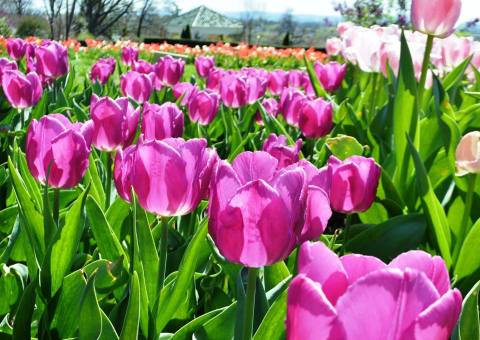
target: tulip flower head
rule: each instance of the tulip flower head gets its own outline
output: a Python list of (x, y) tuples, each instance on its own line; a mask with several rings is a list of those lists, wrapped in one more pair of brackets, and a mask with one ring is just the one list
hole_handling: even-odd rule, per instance
[(210, 70), (214, 68), (215, 66), (215, 61), (213, 57), (200, 56), (195, 59), (195, 66), (197, 73), (201, 76), (199, 77), (206, 78), (209, 74)]
[(471, 173), (475, 174), (480, 173), (480, 131), (474, 131), (465, 135), (461, 140), (456, 150), (456, 161), (457, 175), (462, 176)]
[(173, 88), (173, 92), (174, 96), (178, 99), (182, 96), (181, 105), (183, 106), (187, 105), (189, 103), (190, 99), (198, 90), (198, 86), (187, 82), (181, 82), (176, 84), (175, 84)]
[(411, 18), (414, 29), (423, 33), (440, 38), (444, 38), (450, 35), (454, 32), (454, 28), (460, 16), (462, 3), (461, 0), (413, 0), (411, 7)]
[(202, 125), (207, 125), (211, 123), (215, 118), (218, 112), (219, 102), (219, 96), (217, 92), (207, 89), (206, 90), (198, 91), (193, 94), (189, 100), (188, 109), (189, 116), (192, 121), (198, 123)]
[(49, 79), (56, 79), (68, 73), (69, 69), (68, 58), (68, 52), (67, 48), (58, 43), (59, 42), (50, 41), (45, 43), (35, 49), (36, 71), (41, 75)]
[(89, 121), (83, 124), (79, 123), (72, 123), (64, 116), (60, 114), (50, 114), (42, 117), (39, 121), (33, 119), (27, 131), (26, 144), (26, 157), (28, 166), (33, 177), (42, 183), (46, 183), (47, 175), (49, 172), (48, 185), (57, 188), (70, 188), (76, 186), (82, 179), (88, 167), (89, 163), (90, 148), (93, 132), (93, 122)]
[(133, 163), (137, 145), (131, 145), (126, 148), (118, 150), (115, 157), (113, 178), (114, 176), (114, 182), (117, 192), (122, 199), (128, 202), (131, 202), (132, 177), (133, 169)]
[(305, 137), (312, 139), (324, 137), (326, 135), (333, 129), (333, 108), (331, 103), (320, 98), (313, 100), (305, 100), (302, 105), (299, 113), (298, 122), (300, 129)]
[(337, 339), (351, 340), (360, 339), (379, 340), (388, 339), (426, 339), (447, 340), (451, 334), (460, 314), (462, 303), (461, 293), (456, 289), (451, 289), (448, 271), (442, 258), (420, 251), (411, 251), (400, 255), (387, 265), (375, 257), (352, 254), (339, 257), (321, 242), (314, 243), (306, 242), (301, 246), (298, 256), (298, 274), (291, 282), (288, 293), (286, 326), (288, 340)]
[(103, 85), (105, 85), (108, 81), (108, 80), (115, 70), (116, 62), (114, 58), (110, 57), (109, 58), (99, 59), (92, 67), (90, 73), (90, 78), (92, 81), (96, 81)]
[(175, 103), (167, 102), (161, 105), (154, 104), (144, 103), (142, 126), (141, 125), (142, 132), (142, 138), (146, 140), (160, 140), (173, 137), (181, 137), (184, 129), (184, 114)]
[(153, 91), (153, 86), (151, 76), (134, 71), (129, 71), (121, 76), (120, 85), (123, 95), (127, 96), (135, 100), (136, 102), (141, 103), (148, 101)]
[(326, 91), (332, 92), (338, 89), (341, 85), (345, 77), (346, 73), (346, 66), (344, 63), (343, 65), (336, 62), (330, 62), (326, 64), (323, 64), (319, 62), (315, 62), (314, 67), (315, 71), (319, 79), (321, 84)]
[(172, 86), (179, 82), (184, 72), (185, 63), (183, 60), (169, 56), (164, 56), (166, 57), (160, 58), (154, 67), (154, 71), (157, 77), (163, 84), (168, 86)]
[(8, 70), (17, 70), (18, 68), (17, 63), (6, 58), (0, 58), (0, 84), (1, 84), (3, 73)]
[(122, 62), (126, 65), (130, 65), (129, 66), (133, 65), (134, 62), (138, 60), (139, 54), (139, 53), (138, 49), (131, 47), (127, 47), (129, 46), (122, 48), (121, 57)]
[(281, 96), (279, 107), (280, 107), (280, 111), (288, 124), (298, 127), (299, 121), (300, 112), (303, 105), (307, 99), (306, 95), (298, 89), (291, 87), (284, 89)]
[(134, 61), (132, 65), (132, 70), (137, 72), (145, 74), (149, 74), (153, 72), (154, 70), (154, 66), (148, 62), (144, 60), (137, 60), (139, 61)]
[(26, 44), (24, 40), (20, 38), (10, 38), (8, 39), (7, 40), (7, 51), (10, 57), (16, 60), (21, 60), (24, 56), (26, 52)]
[(278, 160), (277, 169), (281, 169), (286, 167), (294, 163), (298, 162), (299, 158), (299, 154), (302, 146), (302, 140), (298, 139), (294, 146), (288, 146), (287, 142), (287, 138), (283, 135), (278, 136), (272, 133), (265, 141), (262, 148), (263, 151), (267, 152)]
[(22, 109), (35, 106), (39, 101), (42, 95), (42, 87), (40, 77), (34, 72), (29, 73), (26, 75), (16, 70), (7, 70), (3, 72), (1, 79), (3, 91), (7, 99), (12, 107)]

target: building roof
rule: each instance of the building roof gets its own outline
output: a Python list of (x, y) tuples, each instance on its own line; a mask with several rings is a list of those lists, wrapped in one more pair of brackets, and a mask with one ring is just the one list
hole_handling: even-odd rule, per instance
[(173, 18), (168, 22), (166, 26), (175, 27), (185, 27), (188, 25), (192, 28), (223, 28), (242, 29), (243, 27), (242, 23), (239, 21), (228, 17), (212, 10), (204, 6), (200, 6), (177, 17)]

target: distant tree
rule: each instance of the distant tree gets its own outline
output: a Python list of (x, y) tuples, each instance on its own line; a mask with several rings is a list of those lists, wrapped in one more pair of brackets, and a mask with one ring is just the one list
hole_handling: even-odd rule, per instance
[(191, 40), (192, 36), (191, 37), (191, 32), (190, 25), (187, 25), (183, 31), (182, 31), (181, 35), (181, 39), (190, 40)]
[(255, 27), (259, 25), (261, 20), (258, 15), (260, 12), (264, 11), (265, 7), (264, 3), (262, 1), (254, 0), (244, 0), (244, 9), (242, 19), (243, 24), (244, 28), (244, 37), (247, 44), (252, 42), (253, 31)]
[(65, 8), (65, 39), (68, 39), (70, 34), (71, 29), (77, 5), (77, 0), (64, 0), (66, 1)]
[(408, 13), (409, 9), (407, 0), (390, 0), (385, 3), (383, 0), (356, 0), (350, 5), (345, 0), (335, 2), (335, 10), (341, 14), (344, 20), (353, 22), (356, 24), (364, 26), (370, 26), (375, 24), (380, 25), (386, 25), (390, 23), (398, 23), (402, 25), (406, 25), (408, 20)]
[(6, 0), (6, 5), (10, 2), (12, 8), (13, 6), (13, 10), (16, 15), (21, 16), (29, 14), (31, 12), (32, 0)]
[(287, 11), (283, 14), (279, 24), (280, 28), (284, 33), (285, 31), (285, 36), (283, 41), (283, 45), (287, 46), (291, 45), (292, 41), (291, 41), (297, 26), (294, 20), (293, 16), (292, 9), (287, 9)]
[(143, 0), (143, 1), (139, 14), (139, 18), (137, 30), (137, 37), (139, 37), (140, 38), (143, 26), (144, 21), (148, 14), (152, 12), (153, 6), (153, 0)]
[(290, 34), (291, 33), (287, 32), (284, 37), (282, 43), (283, 46), (290, 46), (291, 44), (290, 38)]
[(166, 16), (171, 17), (175, 17), (179, 15), (180, 13), (180, 8), (177, 4), (175, 0), (162, 0), (160, 7), (159, 5), (160, 12)]
[(59, 39), (59, 31), (58, 27), (59, 23), (59, 19), (63, 3), (63, 0), (44, 0), (44, 4), (49, 25), (50, 29), (50, 39), (55, 39), (57, 36)]
[(82, 0), (80, 7), (80, 13), (86, 22), (87, 31), (96, 36), (101, 35), (109, 35), (113, 25), (119, 21), (123, 17), (132, 9), (133, 4), (133, 0)]

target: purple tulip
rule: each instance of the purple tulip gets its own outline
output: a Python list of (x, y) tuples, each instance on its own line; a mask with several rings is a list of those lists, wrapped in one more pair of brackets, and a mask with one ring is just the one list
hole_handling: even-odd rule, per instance
[(153, 87), (151, 77), (148, 75), (136, 72), (137, 71), (129, 71), (121, 76), (120, 86), (122, 91), (123, 95), (130, 97), (139, 103), (143, 103), (148, 101), (153, 91)]
[(167, 56), (160, 58), (154, 67), (154, 71), (159, 80), (165, 85), (172, 86), (179, 82), (182, 76), (184, 71), (185, 63), (183, 60), (171, 57), (172, 56)]
[(215, 61), (213, 57), (200, 56), (195, 59), (195, 66), (197, 73), (201, 76), (199, 77), (206, 78), (209, 74), (210, 70), (214, 68), (215, 66)]
[(325, 90), (329, 92), (332, 92), (338, 89), (341, 85), (345, 77), (346, 73), (346, 65), (335, 62), (330, 62), (326, 64), (322, 64), (321, 62), (317, 62), (314, 64), (314, 68), (320, 82)]
[(212, 149), (207, 148), (207, 141), (203, 139), (192, 139), (185, 141), (180, 138), (171, 138), (160, 141), (151, 141), (139, 144), (135, 153), (133, 164), (132, 185), (138, 197), (140, 205), (146, 210), (159, 216), (178, 216), (185, 215), (195, 210), (201, 199), (206, 197), (207, 192), (213, 167), (217, 159), (216, 152)]
[(92, 138), (93, 128), (93, 123), (89, 121), (83, 124), (79, 123), (72, 124), (66, 117), (60, 114), (50, 114), (42, 117), (39, 121), (33, 119), (27, 131), (26, 144), (26, 153), (27, 163), (33, 177), (42, 183), (45, 183), (47, 175), (50, 169), (49, 178), (49, 186), (60, 188), (70, 188), (76, 186), (82, 179), (88, 167), (89, 163), (90, 146)]
[(130, 65), (129, 66), (133, 65), (134, 62), (138, 60), (139, 54), (139, 53), (138, 49), (131, 47), (124, 47), (123, 49), (122, 47), (121, 58), (122, 62), (126, 65)]
[(110, 152), (121, 148), (127, 146), (132, 143), (136, 133), (140, 114), (140, 109), (135, 110), (132, 105), (126, 97), (119, 98), (115, 100), (109, 97), (105, 97), (99, 98), (94, 94), (91, 99), (90, 112), (94, 125), (93, 139), (93, 143), (97, 149), (104, 151)]
[(57, 42), (51, 41), (50, 42), (43, 44), (35, 49), (36, 67), (36, 71), (41, 75), (47, 78), (52, 79), (56, 79), (68, 73), (69, 69), (68, 58), (68, 49)]
[(109, 58), (99, 59), (92, 67), (90, 73), (90, 79), (94, 82), (96, 81), (103, 85), (105, 85), (108, 81), (108, 80), (115, 70), (116, 62), (114, 58), (110, 57)]
[(303, 71), (297, 70), (290, 70), (288, 73), (288, 85), (291, 87), (299, 88), (304, 86), (305, 73)]
[(288, 72), (287, 72), (283, 70), (275, 70), (271, 72), (270, 71), (268, 78), (268, 88), (271, 94), (274, 95), (281, 95), (284, 89), (284, 88), (288, 87)]
[(299, 155), (302, 145), (302, 140), (298, 139), (294, 146), (288, 146), (286, 137), (282, 135), (278, 136), (272, 133), (265, 141), (263, 145), (262, 150), (269, 153), (272, 156), (278, 160), (277, 170), (284, 168), (290, 165), (299, 161)]
[(173, 103), (167, 102), (161, 105), (146, 103), (144, 104), (142, 126), (143, 139), (148, 140), (160, 140), (173, 137), (181, 137), (184, 129), (184, 113)]
[(225, 72), (223, 69), (219, 68), (212, 68), (207, 76), (206, 87), (212, 90), (216, 90), (216, 91), (220, 92), (221, 86), (221, 81)]
[(10, 57), (16, 60), (21, 60), (24, 56), (26, 52), (26, 45), (24, 40), (19, 38), (10, 38), (8, 39), (7, 40), (7, 51)]
[(9, 59), (5, 58), (0, 58), (0, 84), (1, 84), (3, 73), (8, 70), (17, 70), (18, 68), (18, 67), (15, 61), (10, 61)]
[(333, 210), (344, 213), (362, 212), (368, 210), (374, 202), (381, 173), (381, 169), (374, 159), (360, 156), (352, 156), (343, 161), (339, 160), (334, 156), (330, 156), (327, 167), (323, 171), (324, 182), (323, 186), (329, 195)]
[(237, 75), (225, 75), (221, 80), (221, 97), (223, 102), (225, 106), (232, 108), (238, 108), (246, 105), (248, 100), (248, 91), (247, 84), (244, 78)]
[(289, 87), (284, 89), (281, 96), (280, 103), (280, 111), (288, 124), (298, 127), (300, 111), (304, 103), (307, 99), (304, 93), (293, 87)]
[(304, 136), (311, 139), (320, 138), (328, 134), (333, 129), (333, 111), (332, 104), (320, 98), (313, 100), (306, 100), (301, 107), (299, 114), (299, 126)]
[(272, 264), (286, 258), (295, 246), (297, 241), (297, 235), (304, 223), (304, 208), (306, 197), (306, 183), (304, 171), (300, 168), (286, 169), (276, 172), (278, 161), (266, 152), (244, 152), (237, 156), (232, 165), (223, 160), (219, 162), (213, 176), (210, 191), (209, 220), (209, 232), (222, 255), (230, 261), (249, 267), (259, 267)]
[(215, 92), (207, 89), (202, 91), (197, 91), (190, 99), (188, 106), (188, 110), (189, 116), (192, 121), (202, 125), (207, 125), (211, 123), (217, 115), (219, 106), (219, 95)]
[[(268, 114), (273, 117), (276, 117), (278, 113), (279, 109), (279, 105), (277, 101), (273, 98), (264, 98), (262, 102), (262, 104), (267, 114)], [(256, 122), (260, 125), (263, 125), (263, 120), (260, 112), (257, 112), (255, 118)]]
[(187, 105), (190, 100), (190, 99), (198, 90), (198, 86), (187, 82), (181, 82), (176, 84), (175, 84), (173, 88), (173, 92), (174, 96), (178, 99), (182, 96), (181, 105), (183, 106)]
[(132, 145), (122, 150), (121, 149), (117, 152), (114, 165), (114, 181), (117, 192), (121, 198), (128, 202), (131, 202), (132, 175), (133, 169), (133, 164), (135, 153), (137, 147), (136, 145)]
[(462, 305), (462, 296), (457, 289), (451, 289), (448, 272), (444, 262), (440, 257), (430, 255), (422, 251), (411, 251), (400, 255), (388, 265), (374, 257), (354, 254), (339, 257), (321, 242), (313, 243), (307, 242), (301, 246), (298, 256), (298, 275), (292, 280), (288, 292), (286, 328), (288, 339), (343, 339), (347, 340), (360, 339), (382, 340), (387, 339), (425, 339), (448, 340), (458, 319)]
[(35, 53), (36, 49), (38, 46), (34, 43), (29, 42), (25, 42), (25, 49), (26, 49), (25, 53), (25, 57), (28, 61), (29, 58), (33, 58), (35, 57)]
[(246, 78), (247, 94), (247, 104), (253, 104), (259, 99), (264, 96), (267, 88), (267, 81), (259, 77), (255, 76), (251, 76)]
[(40, 100), (43, 91), (40, 78), (36, 73), (32, 72), (26, 75), (16, 70), (5, 70), (2, 76), (2, 86), (4, 94), (12, 107), (21, 109), (35, 106)]
[(132, 65), (132, 70), (140, 73), (147, 74), (154, 72), (154, 66), (148, 62), (144, 60), (137, 60), (139, 61), (134, 61)]

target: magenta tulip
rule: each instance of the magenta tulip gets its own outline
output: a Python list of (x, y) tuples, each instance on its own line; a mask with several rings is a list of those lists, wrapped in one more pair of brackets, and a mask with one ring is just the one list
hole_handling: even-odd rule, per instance
[(219, 106), (219, 95), (215, 92), (207, 89), (202, 91), (197, 91), (190, 99), (188, 106), (188, 110), (189, 116), (192, 121), (202, 125), (207, 125), (211, 123), (217, 115)]
[(144, 60), (137, 60), (139, 61), (134, 61), (132, 65), (132, 70), (137, 72), (145, 74), (149, 74), (153, 72), (154, 70), (154, 66), (148, 62)]
[(302, 139), (297, 140), (294, 146), (288, 146), (287, 142), (287, 138), (283, 135), (278, 136), (272, 133), (265, 141), (263, 145), (262, 150), (269, 153), (272, 156), (277, 159), (278, 163), (277, 165), (277, 169), (281, 169), (286, 167), (294, 163), (298, 162), (299, 158), (299, 154), (302, 146)]
[(270, 72), (268, 76), (268, 88), (271, 94), (274, 95), (281, 95), (283, 90), (288, 86), (288, 72), (287, 72), (283, 70), (275, 70), (271, 72)]
[(221, 97), (223, 102), (225, 106), (232, 108), (237, 108), (245, 106), (247, 104), (249, 91), (248, 93), (247, 83), (244, 78), (237, 75), (225, 75), (221, 80)]
[(36, 73), (32, 72), (26, 75), (16, 70), (5, 70), (2, 76), (2, 86), (4, 94), (12, 107), (22, 109), (35, 106), (39, 101), (42, 95), (42, 91), (43, 91), (40, 78)]
[(301, 246), (298, 256), (298, 273), (289, 286), (287, 306), (287, 340), (334, 339), (354, 340), (359, 339), (379, 340), (388, 339), (426, 339), (447, 340), (453, 331), (462, 307), (462, 297), (458, 289), (451, 290), (448, 271), (444, 262), (438, 255), (433, 257), (422, 251), (413, 251), (402, 254), (396, 258), (388, 265), (374, 257), (352, 254), (340, 258), (321, 242), (315, 243), (306, 242)]
[(115, 70), (116, 62), (114, 58), (110, 57), (109, 58), (99, 59), (92, 67), (90, 73), (90, 79), (94, 82), (98, 82), (104, 86), (108, 81), (108, 80)]
[(321, 84), (326, 91), (332, 92), (338, 89), (341, 85), (345, 77), (346, 73), (346, 66), (344, 63), (343, 65), (336, 62), (330, 62), (326, 64), (322, 64), (321, 62), (315, 62), (314, 67), (315, 71)]
[(313, 100), (306, 100), (301, 107), (299, 114), (299, 126), (304, 136), (311, 139), (324, 137), (326, 135), (333, 129), (333, 111), (332, 104), (320, 98)]
[(118, 150), (116, 154), (114, 166), (114, 181), (117, 192), (121, 198), (128, 202), (131, 202), (132, 175), (133, 171), (133, 164), (135, 153), (137, 147), (136, 145), (132, 145), (126, 148)]
[(221, 86), (221, 79), (222, 79), (225, 72), (223, 69), (217, 68), (212, 68), (207, 76), (206, 87), (212, 90), (216, 90), (216, 91), (220, 92)]
[(143, 138), (146, 140), (160, 140), (173, 137), (181, 137), (184, 129), (184, 113), (173, 103), (167, 102), (161, 105), (145, 103), (143, 111), (142, 128)]
[(210, 70), (214, 68), (215, 66), (215, 61), (213, 57), (200, 56), (195, 59), (195, 66), (197, 73), (201, 76), (199, 77), (206, 78), (209, 74)]
[(281, 96), (280, 103), (280, 111), (288, 124), (298, 127), (300, 111), (304, 103), (307, 99), (304, 93), (297, 89), (292, 87), (284, 89)]
[(295, 70), (290, 70), (288, 73), (288, 85), (291, 87), (299, 88), (303, 86), (304, 82), (304, 72), (299, 70), (297, 70), (293, 69)]
[(266, 152), (244, 152), (237, 156), (232, 165), (223, 160), (219, 162), (213, 176), (210, 190), (209, 221), (209, 232), (222, 255), (231, 262), (238, 263), (248, 267), (260, 267), (271, 264), (286, 258), (295, 246), (299, 232), (304, 224), (304, 208), (306, 197), (306, 184), (304, 171), (300, 168), (276, 171), (278, 161)]
[(26, 52), (26, 44), (24, 40), (19, 38), (10, 38), (8, 39), (7, 40), (7, 51), (10, 57), (16, 60), (21, 60), (24, 56)]
[(171, 138), (160, 141), (151, 141), (139, 144), (135, 153), (133, 164), (132, 185), (138, 197), (139, 203), (144, 209), (159, 216), (178, 216), (185, 215), (195, 210), (201, 199), (206, 197), (207, 192), (213, 167), (217, 159), (216, 152), (212, 149), (207, 148), (207, 141), (203, 139), (192, 139), (185, 141), (180, 138)]
[(76, 186), (82, 179), (88, 167), (89, 163), (90, 146), (93, 132), (93, 123), (90, 121), (84, 124), (78, 123), (73, 124), (64, 116), (60, 114), (50, 114), (42, 117), (39, 121), (33, 119), (28, 129), (26, 140), (26, 156), (28, 166), (33, 177), (45, 184), (47, 175), (49, 173), (48, 184), (53, 187), (60, 188), (70, 188)]
[[(264, 98), (262, 101), (262, 105), (264, 108), (267, 114), (273, 117), (276, 117), (279, 111), (279, 105), (277, 101), (273, 98)], [(256, 122), (260, 125), (263, 125), (263, 120), (260, 112), (257, 112), (255, 118)]]
[(68, 58), (68, 49), (57, 42), (51, 41), (46, 44), (41, 45), (35, 49), (36, 67), (36, 71), (41, 75), (47, 78), (52, 79), (56, 79), (68, 73), (69, 69)]
[(267, 81), (257, 76), (250, 76), (246, 78), (247, 94), (247, 104), (252, 104), (254, 103), (262, 97), (264, 96), (267, 88)]
[(94, 94), (91, 99), (90, 112), (94, 125), (93, 139), (93, 143), (97, 149), (109, 152), (125, 147), (132, 143), (136, 133), (140, 114), (140, 109), (135, 110), (132, 105), (126, 97), (119, 98), (115, 100), (109, 97), (105, 97), (99, 98)]
[(121, 58), (122, 62), (126, 65), (130, 65), (129, 66), (133, 65), (134, 62), (138, 60), (139, 54), (139, 53), (138, 49), (131, 47), (124, 47), (123, 49), (122, 47)]
[(139, 103), (143, 103), (148, 101), (153, 91), (153, 87), (151, 77), (148, 75), (136, 72), (137, 71), (129, 71), (121, 76), (120, 86), (122, 91), (123, 95), (130, 97)]
[(430, 0), (413, 0), (411, 7), (411, 18), (414, 29), (423, 33), (441, 38), (444, 38), (450, 35), (454, 32), (454, 28), (460, 16), (462, 4), (462, 0), (438, 0), (434, 1)]
[(179, 82), (182, 76), (184, 71), (185, 63), (183, 60), (171, 57), (172, 56), (167, 56), (160, 58), (154, 67), (154, 71), (159, 80), (165, 85), (172, 86)]
[(10, 61), (9, 59), (5, 58), (0, 58), (0, 84), (1, 84), (3, 73), (8, 70), (17, 70), (18, 68), (18, 67), (15, 61)]
[(186, 106), (190, 100), (190, 99), (198, 90), (198, 86), (187, 82), (181, 82), (176, 84), (175, 84), (173, 88), (173, 92), (174, 96), (178, 99), (182, 96), (181, 104), (182, 106)]

